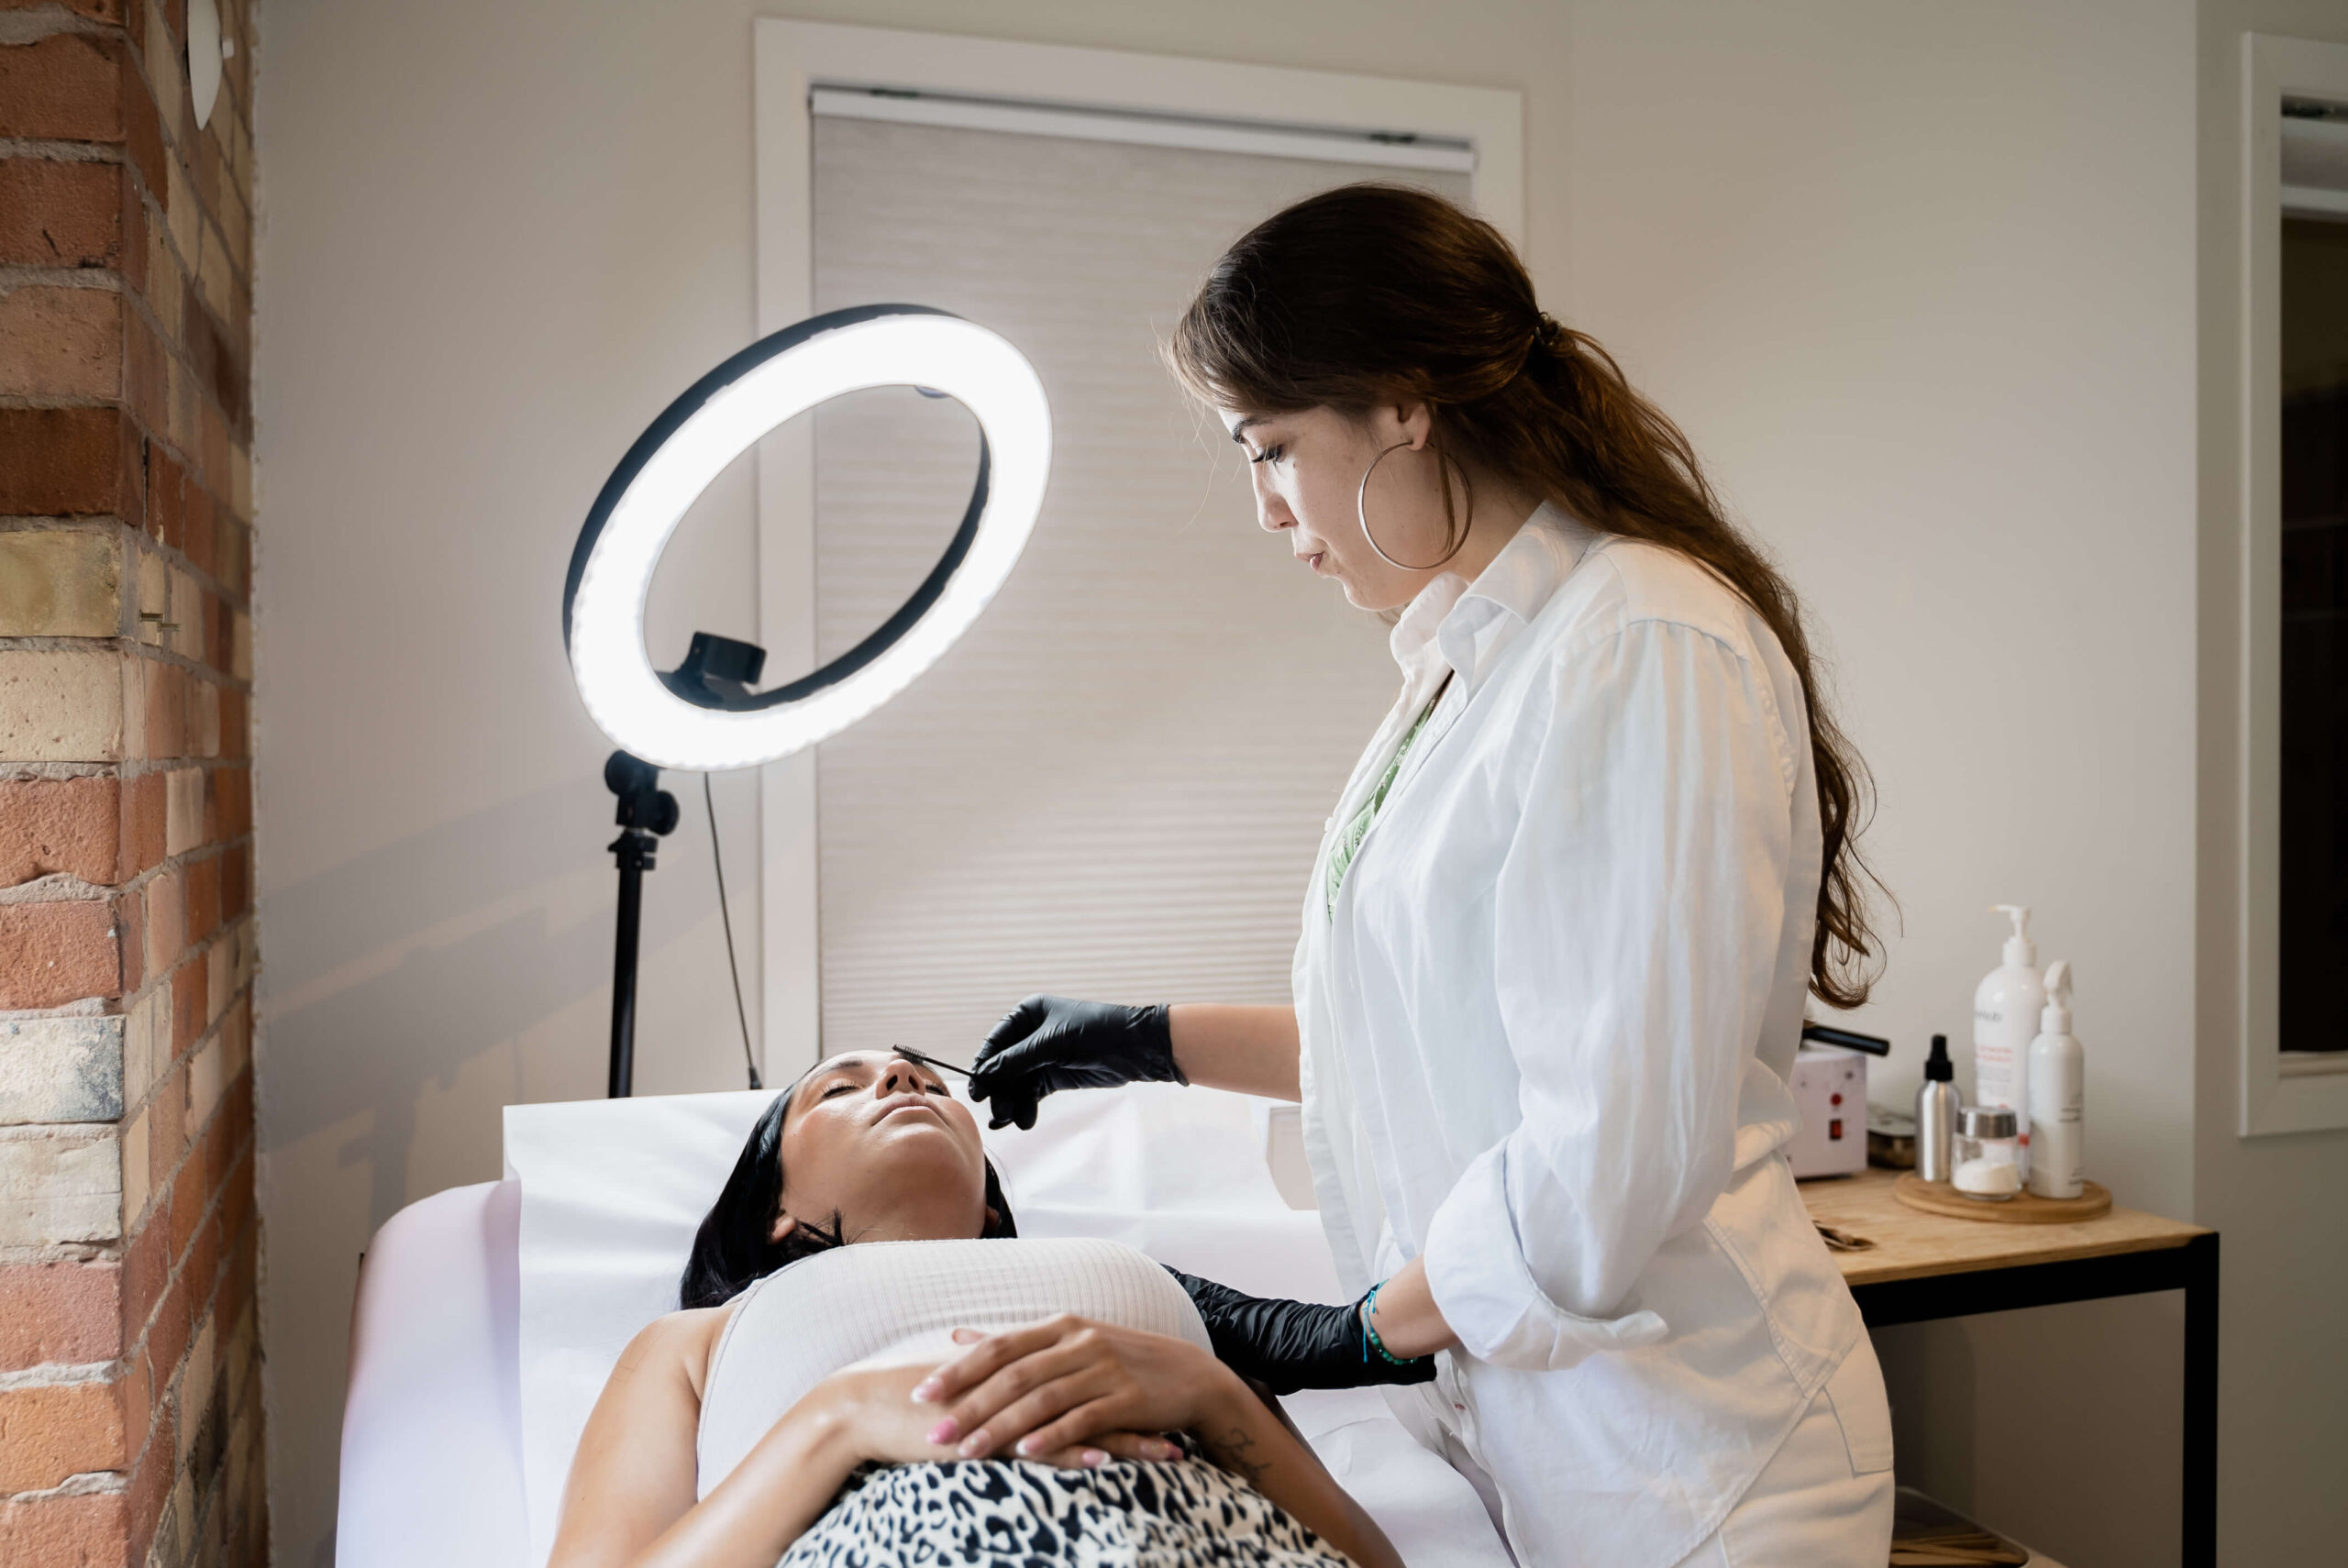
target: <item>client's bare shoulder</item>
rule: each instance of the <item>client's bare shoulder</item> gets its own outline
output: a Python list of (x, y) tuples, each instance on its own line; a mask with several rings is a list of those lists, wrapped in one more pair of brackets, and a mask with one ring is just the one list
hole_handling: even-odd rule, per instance
[(615, 1381), (625, 1375), (631, 1382), (641, 1378), (679, 1379), (690, 1389), (696, 1407), (704, 1391), (708, 1369), (720, 1338), (739, 1300), (714, 1308), (681, 1309), (659, 1318), (637, 1333), (622, 1353), (613, 1374)]

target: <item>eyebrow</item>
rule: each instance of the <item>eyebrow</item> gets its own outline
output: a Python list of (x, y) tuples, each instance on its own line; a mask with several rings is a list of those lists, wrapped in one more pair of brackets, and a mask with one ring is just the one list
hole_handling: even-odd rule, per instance
[(1231, 437), (1234, 442), (1244, 444), (1244, 434), (1251, 427), (1268, 423), (1269, 416), (1249, 416), (1243, 419), (1232, 427)]

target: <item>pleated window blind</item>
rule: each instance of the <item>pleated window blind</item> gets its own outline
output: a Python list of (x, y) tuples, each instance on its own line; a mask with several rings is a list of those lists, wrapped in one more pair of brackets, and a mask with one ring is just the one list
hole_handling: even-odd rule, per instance
[[(1214, 419), (1190, 406), (1158, 363), (1157, 346), (1224, 245), (1287, 202), (1348, 179), (1410, 179), (1466, 200), (1466, 174), (818, 116), (813, 143), (816, 308), (883, 301), (933, 304), (1001, 330), (1036, 362), (1053, 403), (1057, 440), (1051, 491), (1027, 555), (993, 606), (935, 669), (887, 707), (821, 748), (817, 765), (823, 1049), (827, 1053), (902, 1043), (963, 1060), (1000, 1014), (1030, 989), (1121, 1000), (1283, 1001), (1311, 861), (1346, 772), (1398, 686), (1381, 623), (1352, 608), (1256, 525), (1244, 465)], [(840, 653), (891, 613), (935, 561), (967, 498), (976, 433), (959, 406), (896, 389), (826, 404), (815, 420), (819, 656)]]

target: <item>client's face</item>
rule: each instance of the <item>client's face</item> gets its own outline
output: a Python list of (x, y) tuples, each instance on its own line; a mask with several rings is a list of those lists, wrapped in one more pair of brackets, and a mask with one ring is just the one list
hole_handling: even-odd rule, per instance
[(784, 1182), (775, 1239), (801, 1222), (825, 1226), (836, 1212), (846, 1240), (976, 1238), (985, 1227), (985, 1165), (978, 1124), (933, 1071), (906, 1058), (885, 1053), (856, 1053), (825, 1061), (799, 1083), (786, 1111), (780, 1153)]

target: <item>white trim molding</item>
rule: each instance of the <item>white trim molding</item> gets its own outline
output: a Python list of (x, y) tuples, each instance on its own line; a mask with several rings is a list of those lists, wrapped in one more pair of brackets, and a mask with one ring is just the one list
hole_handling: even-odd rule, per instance
[[(1521, 248), (1524, 224), (1523, 100), (1515, 91), (763, 17), (754, 23), (757, 328), (762, 337), (813, 315), (812, 121), (819, 91), (826, 111), (1010, 130), (1408, 167), (1468, 169), (1476, 210)], [(765, 767), (761, 782), (762, 1033), (770, 1080), (815, 1060), (821, 1047), (815, 768), (812, 751)], [(815, 653), (813, 442), (804, 422), (765, 441), (758, 459), (759, 635), (773, 670), (812, 669)]]
[(2239, 776), (2241, 926), (2238, 951), (2241, 977), (2239, 1133), (2244, 1137), (2348, 1128), (2348, 1051), (2287, 1054), (2279, 1049), (2279, 792), (2281, 774), (2280, 219), (2283, 212), (2281, 105), (2287, 96), (2348, 102), (2348, 46), (2245, 33), (2243, 42), (2243, 374), (2240, 409), (2243, 724)]

